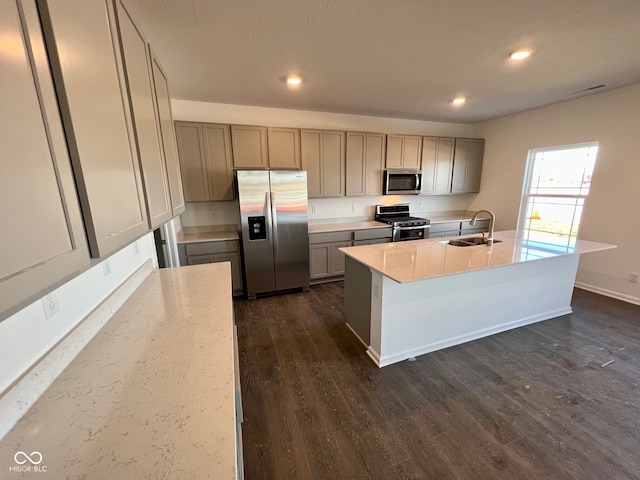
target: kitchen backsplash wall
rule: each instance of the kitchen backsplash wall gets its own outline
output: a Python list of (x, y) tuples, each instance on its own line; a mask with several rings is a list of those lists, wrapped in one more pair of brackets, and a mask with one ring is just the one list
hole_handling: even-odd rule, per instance
[[(315, 199), (309, 199), (308, 217), (310, 222), (327, 220), (327, 222), (344, 219), (365, 220), (373, 220), (376, 204), (410, 203), (412, 214), (426, 216), (438, 212), (467, 210), (477, 194), (468, 194), (466, 195), (418, 196), (343, 197)], [(240, 225), (238, 201), (227, 201), (225, 202), (195, 202), (187, 203), (185, 211), (180, 218), (182, 226), (189, 227), (211, 225)]]

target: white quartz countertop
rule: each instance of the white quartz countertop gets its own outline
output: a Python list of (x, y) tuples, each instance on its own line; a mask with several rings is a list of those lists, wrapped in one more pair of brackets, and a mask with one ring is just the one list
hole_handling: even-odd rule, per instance
[(381, 222), (373, 221), (360, 221), (356, 222), (347, 222), (325, 223), (321, 223), (309, 224), (308, 228), (310, 234), (315, 233), (325, 233), (356, 230), (386, 228), (390, 228), (390, 225)]
[[(111, 479), (236, 479), (236, 435), (232, 305), (231, 300), (231, 274), (228, 262), (155, 270), (149, 276), (0, 443), (2, 478)], [(14, 465), (14, 454), (20, 451), (42, 453), (40, 467), (47, 466), (44, 474), (7, 472), (7, 465)]]
[[(442, 243), (448, 239), (439, 238), (372, 245), (340, 248), (342, 252), (365, 265), (400, 283), (415, 281), (433, 277), (462, 273), (477, 270), (504, 266), (562, 255), (587, 253), (614, 248), (616, 245), (581, 240), (577, 240), (570, 246), (554, 243), (549, 238), (544, 241), (525, 240), (514, 231), (495, 232), (494, 238), (502, 241), (491, 246), (482, 245), (465, 247), (458, 247)], [(461, 237), (447, 237), (454, 240)]]

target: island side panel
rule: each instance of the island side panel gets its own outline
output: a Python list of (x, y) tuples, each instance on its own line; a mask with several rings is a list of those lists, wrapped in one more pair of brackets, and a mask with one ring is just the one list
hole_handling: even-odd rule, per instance
[(556, 257), (518, 264), (439, 277), (400, 284), (383, 275), (382, 280), (379, 345), (370, 344), (369, 354), (380, 367), (433, 351), (543, 320), (571, 313), (570, 304), (579, 258), (577, 254)]
[(370, 342), (371, 312), (371, 292), (372, 288), (370, 268), (365, 266), (348, 256), (345, 256), (345, 274), (344, 291), (345, 313), (348, 325), (364, 344), (368, 346)]

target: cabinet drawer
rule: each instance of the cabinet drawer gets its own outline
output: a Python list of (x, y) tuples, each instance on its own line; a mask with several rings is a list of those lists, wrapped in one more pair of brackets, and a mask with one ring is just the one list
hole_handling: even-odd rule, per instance
[(435, 233), (444, 232), (456, 231), (456, 232), (460, 230), (460, 222), (446, 222), (440, 223), (431, 224), (430, 231), (430, 236), (433, 238)]
[(230, 240), (226, 241), (206, 242), (185, 244), (186, 255), (196, 255), (220, 253), (231, 252), (239, 250), (237, 241)]
[(339, 232), (315, 233), (309, 234), (309, 243), (312, 244), (328, 243), (335, 242), (342, 242), (351, 241), (353, 233), (352, 231), (341, 231)]
[(192, 255), (187, 257), (186, 260), (187, 265), (198, 265), (203, 264), (214, 263), (214, 254), (204, 254), (202, 255)]
[(471, 226), (470, 222), (462, 222), (461, 227), (461, 231), (466, 232), (472, 230), (487, 230), (489, 226), (490, 220), (488, 219), (480, 219), (476, 220), (475, 224)]
[(354, 231), (353, 237), (354, 241), (376, 239), (382, 239), (387, 238), (391, 239), (392, 235), (392, 228), (390, 227), (388, 228), (378, 228), (372, 229), (358, 230)]

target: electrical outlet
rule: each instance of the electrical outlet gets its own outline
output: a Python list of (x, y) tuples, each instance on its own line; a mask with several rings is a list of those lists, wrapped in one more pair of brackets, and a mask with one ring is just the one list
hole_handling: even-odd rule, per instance
[(358, 205), (356, 204), (352, 204), (352, 211), (355, 212), (358, 210)]
[(139, 250), (138, 242), (137, 241), (133, 243), (133, 249), (134, 255), (139, 255), (140, 251)]
[(636, 283), (638, 283), (640, 274), (635, 272), (631, 272), (629, 276), (629, 282)]
[(311, 213), (313, 214), (317, 214), (318, 212), (318, 207), (316, 206), (312, 206), (311, 209)]
[(419, 208), (422, 210), (424, 207), (424, 202), (420, 202), (419, 204)]
[(42, 302), (46, 319), (49, 319), (55, 315), (59, 312), (59, 306), (58, 302), (57, 297), (54, 292), (53, 292), (42, 298)]
[(112, 270), (111, 271), (111, 266), (110, 259), (107, 259), (102, 263), (104, 276), (106, 277), (110, 275)]
[(217, 211), (215, 210), (213, 210), (209, 212), (210, 219), (213, 220), (217, 219)]

